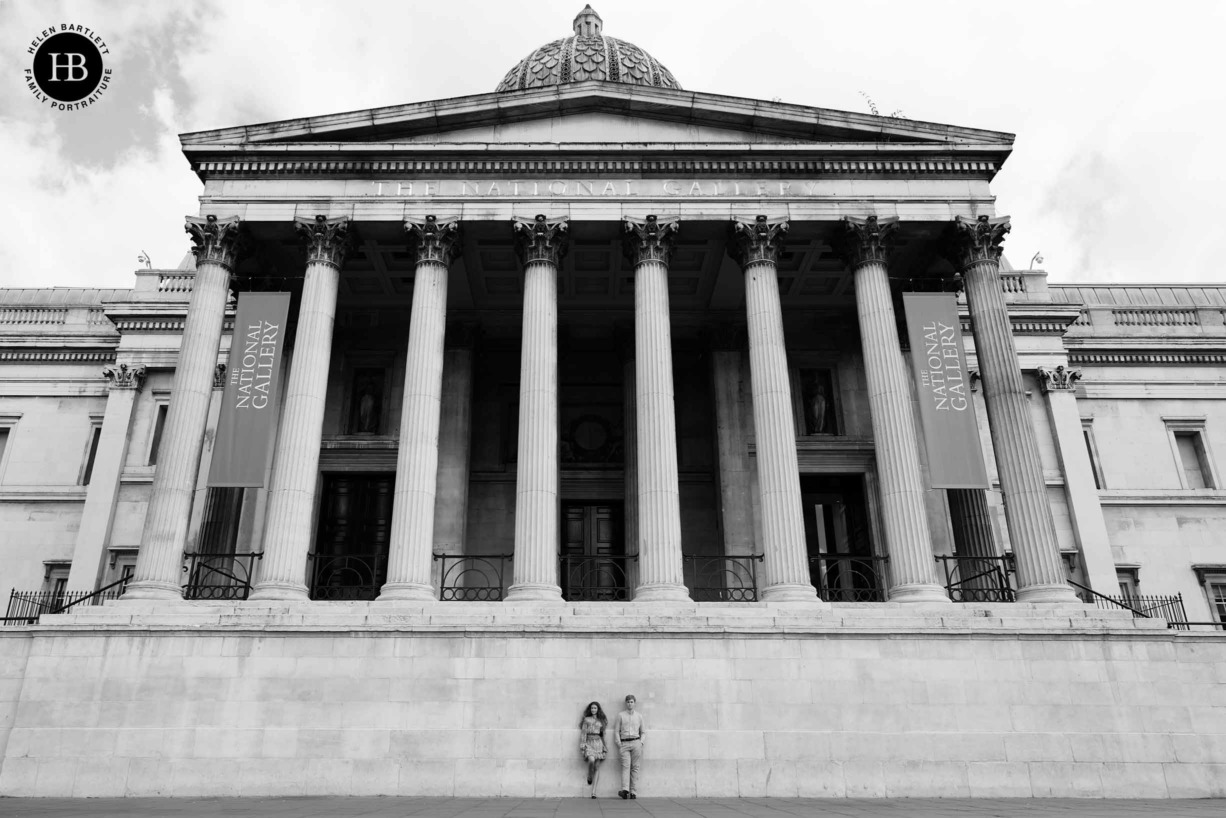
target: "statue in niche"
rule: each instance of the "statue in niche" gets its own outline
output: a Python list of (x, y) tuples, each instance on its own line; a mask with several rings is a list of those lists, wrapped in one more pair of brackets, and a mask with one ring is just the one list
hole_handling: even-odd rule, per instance
[(833, 414), (833, 390), (830, 371), (822, 369), (804, 369), (801, 373), (806, 431), (806, 435), (830, 434), (834, 433)]
[(354, 434), (372, 435), (379, 434), (382, 409), (384, 374), (382, 369), (360, 369), (355, 371), (352, 391), (349, 431)]

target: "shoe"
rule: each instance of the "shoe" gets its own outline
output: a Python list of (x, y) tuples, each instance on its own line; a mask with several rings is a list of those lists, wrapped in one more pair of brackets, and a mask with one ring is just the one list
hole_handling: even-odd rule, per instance
[(636, 799), (637, 797), (638, 796), (634, 793), (630, 793), (629, 795), (629, 799)]
[(592, 799), (596, 799), (598, 797), (593, 794), (589, 797)]
[(618, 790), (618, 796), (624, 800), (630, 797), (628, 791), (624, 790)]
[(593, 778), (592, 774), (590, 771), (587, 776), (587, 783), (589, 786), (592, 784)]

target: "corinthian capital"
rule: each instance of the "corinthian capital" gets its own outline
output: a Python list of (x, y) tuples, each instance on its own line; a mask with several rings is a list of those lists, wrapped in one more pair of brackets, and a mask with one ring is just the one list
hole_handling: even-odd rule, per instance
[(325, 263), (340, 269), (355, 245), (349, 219), (345, 217), (329, 219), (323, 215), (318, 215), (311, 219), (300, 217), (295, 218), (295, 230), (306, 245), (307, 255), (307, 263)]
[(998, 262), (1003, 250), (1001, 243), (1011, 228), (1009, 216), (990, 218), (986, 215), (981, 215), (974, 221), (969, 221), (960, 216), (955, 217), (952, 227), (952, 233), (946, 251), (950, 261), (960, 270), (965, 269), (977, 262), (984, 261)]
[(679, 228), (679, 220), (671, 219), (661, 222), (656, 215), (647, 215), (644, 221), (627, 217), (623, 219), (624, 233), (623, 249), (627, 258), (635, 266), (644, 261), (658, 261), (667, 265), (672, 253), (675, 236)]
[(198, 264), (202, 262), (211, 262), (223, 266), (232, 271), (236, 263), (241, 247), (241, 221), (237, 216), (219, 220), (215, 215), (209, 215), (202, 219), (190, 216), (186, 217), (185, 231), (190, 235), (194, 245), (192, 249)]
[(516, 242), (516, 250), (524, 264), (535, 261), (546, 261), (558, 266), (568, 247), (568, 223), (565, 217), (551, 220), (543, 215), (537, 215), (532, 222), (516, 218), (511, 219)]
[(129, 367), (125, 362), (117, 365), (103, 367), (103, 375), (107, 380), (111, 389), (119, 389), (140, 390), (146, 378), (146, 367), (142, 365)]
[(1053, 369), (1042, 367), (1037, 367), (1042, 393), (1047, 394), (1054, 391), (1074, 391), (1076, 382), (1083, 376), (1079, 370), (1071, 370), (1062, 365), (1058, 365)]
[(769, 221), (766, 215), (758, 215), (753, 222), (747, 222), (737, 217), (732, 217), (732, 232), (730, 246), (730, 254), (743, 267), (755, 262), (769, 262), (776, 265), (781, 250), (783, 238), (790, 227), (786, 220)]
[(410, 250), (414, 254), (415, 265), (426, 261), (436, 261), (448, 266), (460, 251), (460, 230), (458, 218), (451, 218), (440, 221), (435, 215), (427, 215), (424, 221), (405, 220), (404, 227), (410, 238)]
[(852, 270), (866, 263), (873, 262), (886, 263), (894, 233), (898, 226), (898, 219), (894, 217), (879, 218), (873, 214), (863, 219), (852, 217), (845, 217), (842, 221), (842, 228), (835, 242), (835, 251)]

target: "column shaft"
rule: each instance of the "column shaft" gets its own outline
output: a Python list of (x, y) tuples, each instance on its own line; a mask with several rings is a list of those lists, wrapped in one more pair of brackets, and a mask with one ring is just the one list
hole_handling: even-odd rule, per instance
[(181, 600), (182, 559), (213, 385), (213, 376), (221, 336), (238, 228), (238, 219), (221, 222), (210, 216), (207, 225), (189, 219), (189, 230), (199, 245), (192, 295), (184, 325), (168, 411), (133, 580), (127, 587), (124, 600)]
[(963, 273), (994, 452), (1000, 480), (1009, 535), (1017, 563), (1018, 602), (1077, 602), (1072, 589), (1066, 582), (1042, 471), (1042, 466), (1025, 392), (1007, 309), (999, 277), (999, 264), (996, 258), (977, 258), (964, 268)]
[(909, 385), (899, 343), (886, 266), (883, 260), (864, 260), (855, 270), (855, 288), (878, 471), (883, 522), (890, 560), (889, 571), (892, 583), (889, 594), (890, 601), (948, 601), (948, 597), (936, 580), (931, 540), (926, 514), (923, 485), (919, 467), (917, 436)]
[(448, 277), (448, 265), (441, 260), (421, 258), (416, 265), (399, 436), (399, 445), (387, 581), (378, 600), (432, 600), (437, 598), (432, 582), (432, 559), (437, 484)]
[(668, 289), (668, 266), (663, 260), (643, 259), (635, 267), (635, 342), (636, 358), (637, 458), (639, 583), (635, 592), (635, 601), (689, 601), (683, 576), (677, 448)]
[(264, 556), (259, 565), (259, 578), (250, 596), (251, 600), (306, 599), (309, 593), (305, 582), (307, 557), (312, 539), (311, 525), (319, 470), (319, 460), (329, 367), (331, 358), (339, 269), (329, 262), (315, 261), (307, 265), (298, 317), (293, 359), (285, 391), (284, 407), (277, 437), (263, 546)]
[(712, 349), (711, 354), (722, 527), (725, 554), (732, 556), (748, 556), (754, 554), (753, 513), (751, 491), (752, 483), (747, 454), (745, 409), (741, 394), (741, 352), (736, 349)]
[(561, 598), (558, 584), (559, 500), (557, 326), (556, 264), (541, 259), (527, 262), (524, 272), (524, 297), (519, 414), (514, 563), (514, 582), (508, 592), (507, 601), (532, 600), (553, 601)]
[(963, 594), (961, 601), (1005, 601), (998, 588), (1005, 575), (1003, 568), (995, 558), (999, 557), (985, 489), (947, 489), (947, 495), (956, 553), (961, 558), (958, 562), (958, 578)]
[(776, 267), (774, 261), (757, 261), (747, 265), (744, 270), (754, 419), (763, 531), (764, 569), (767, 581), (762, 597), (769, 601), (815, 601), (816, 591), (811, 582), (806, 548), (791, 393)]
[(71, 590), (93, 590), (98, 587), (103, 574), (104, 556), (109, 541), (123, 468), (128, 449), (135, 400), (145, 376), (144, 366), (130, 368), (125, 364), (103, 370), (111, 384), (79, 529), (76, 539), (67, 587)]
[(471, 345), (447, 348), (444, 353), (443, 374), (443, 389), (440, 408), (439, 457), (437, 484), (438, 496), (435, 513), (435, 550), (444, 553), (464, 554), (468, 505), (474, 350)]

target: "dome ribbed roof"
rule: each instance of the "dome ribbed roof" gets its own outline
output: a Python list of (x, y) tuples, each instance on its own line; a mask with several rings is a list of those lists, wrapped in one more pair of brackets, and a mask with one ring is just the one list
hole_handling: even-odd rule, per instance
[(681, 87), (669, 71), (656, 59), (634, 44), (602, 34), (602, 20), (589, 4), (575, 19), (573, 36), (551, 42), (535, 50), (511, 69), (495, 91), (505, 92), (594, 80), (677, 89)]

